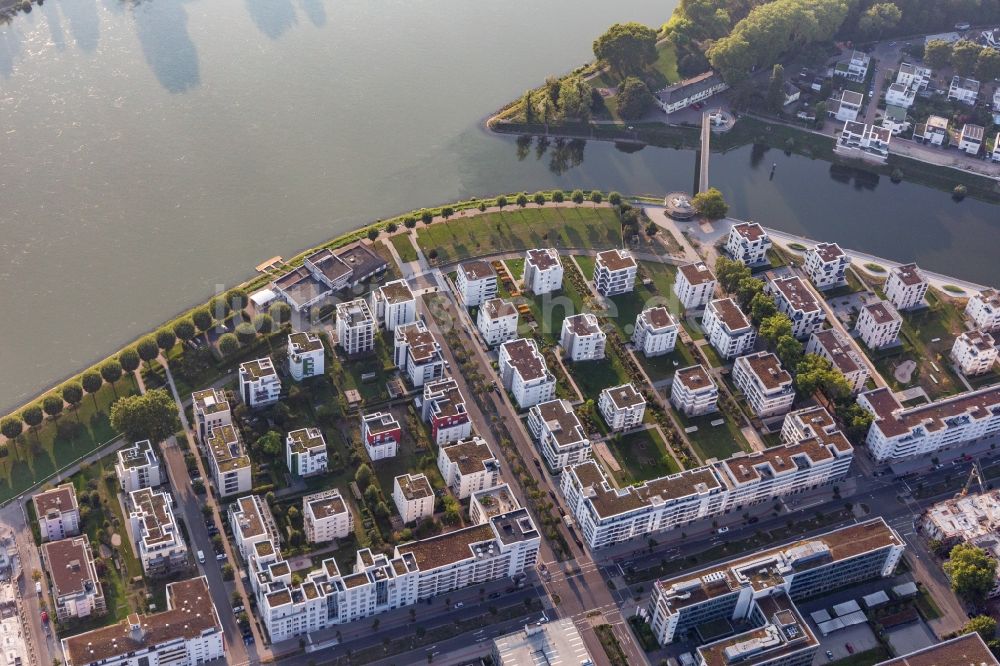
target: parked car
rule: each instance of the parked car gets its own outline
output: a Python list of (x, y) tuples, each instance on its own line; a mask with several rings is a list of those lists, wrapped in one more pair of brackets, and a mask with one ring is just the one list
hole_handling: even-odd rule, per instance
[(715, 531), (719, 534), (723, 534), (728, 532), (730, 528), (727, 526), (723, 526), (719, 528)]
[(218, 553), (216, 556), (216, 560), (219, 561), (224, 561), (227, 557), (225, 553), (224, 552), (222, 553)]
[(204, 564), (205, 562), (205, 556), (203, 552), (204, 551), (198, 550), (197, 553), (197, 558), (199, 563)]

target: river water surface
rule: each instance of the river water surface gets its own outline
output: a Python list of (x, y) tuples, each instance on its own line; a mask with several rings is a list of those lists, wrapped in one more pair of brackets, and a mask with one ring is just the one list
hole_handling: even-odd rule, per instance
[[(647, 0), (511, 0), (502, 4), (468, 0), (172, 0), (50, 0), (0, 31), (0, 413), (216, 291), (247, 278), (258, 262), (277, 254), (286, 256), (374, 218), (473, 195), (577, 186), (656, 194), (693, 185), (694, 153), (650, 148), (628, 155), (609, 144), (589, 143), (579, 151), (520, 151), (510, 138), (491, 136), (480, 129), (483, 116), (553, 72), (566, 71), (588, 59), (592, 39), (613, 21), (636, 20), (656, 26), (676, 3)], [(1000, 244), (1000, 209), (970, 200), (955, 205), (946, 194), (907, 184), (843, 182), (827, 163), (747, 148), (712, 157), (711, 181), (725, 191), (735, 215), (844, 244), (983, 282), (997, 282), (1000, 275), (994, 256)]]

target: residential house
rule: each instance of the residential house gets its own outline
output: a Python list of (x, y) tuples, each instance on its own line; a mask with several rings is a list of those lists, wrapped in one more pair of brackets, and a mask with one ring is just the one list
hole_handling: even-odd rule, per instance
[(676, 112), (697, 103), (702, 102), (727, 89), (727, 85), (721, 76), (710, 70), (699, 75), (671, 85), (657, 92), (653, 97), (664, 113), (669, 114)]
[(905, 62), (900, 64), (896, 78), (896, 82), (916, 91), (927, 89), (932, 76), (932, 70), (926, 67)]
[(161, 468), (159, 459), (154, 448), (149, 440), (143, 440), (125, 448), (119, 449), (116, 455), (115, 468), (120, 487), (127, 494), (139, 489), (157, 486), (162, 483)]
[(991, 288), (975, 294), (970, 298), (964, 311), (965, 315), (976, 329), (988, 332), (1000, 331), (1000, 292)]
[(421, 320), (396, 327), (394, 335), (394, 360), (397, 368), (401, 369), (415, 388), (422, 387), (428, 382), (443, 378), (445, 369), (445, 364), (440, 345)]
[(975, 105), (977, 100), (980, 88), (980, 82), (974, 79), (961, 77), (956, 75), (952, 79), (950, 83), (947, 95), (948, 100), (958, 101), (971, 106)]
[(618, 249), (611, 249), (597, 254), (593, 279), (596, 290), (602, 295), (609, 297), (633, 291), (638, 268), (638, 264), (628, 250)]
[(783, 106), (788, 106), (799, 100), (801, 95), (801, 92), (799, 88), (790, 82), (785, 81), (782, 88), (783, 96)]
[(388, 282), (372, 291), (370, 297), (370, 308), (377, 322), (378, 326), (389, 332), (393, 332), (399, 326), (410, 323), (416, 320), (416, 300), (406, 280), (401, 279)]
[(897, 82), (890, 84), (885, 93), (885, 101), (887, 105), (890, 104), (909, 109), (914, 104), (917, 90)]
[(527, 423), (528, 427), (535, 439), (551, 470), (561, 470), (567, 466), (582, 463), (591, 457), (591, 443), (587, 434), (569, 402), (561, 399), (556, 399), (530, 407)]
[(914, 141), (921, 140), (925, 143), (938, 146), (947, 146), (949, 141), (948, 119), (940, 116), (932, 115), (927, 118), (926, 123), (919, 123), (915, 126), (913, 136)]
[(979, 125), (966, 123), (961, 132), (958, 146), (960, 151), (961, 150), (973, 156), (977, 155), (982, 147), (985, 133), (985, 128)]
[(996, 362), (998, 354), (993, 336), (986, 332), (976, 330), (964, 332), (956, 338), (951, 351), (951, 356), (964, 376), (973, 376), (983, 374), (990, 371)]
[(482, 260), (473, 260), (460, 265), (457, 272), (456, 287), (466, 307), (475, 307), (490, 299), (496, 297), (498, 288), (497, 275), (490, 263)]
[(850, 59), (842, 62), (837, 62), (832, 75), (842, 77), (853, 82), (863, 82), (867, 75), (870, 62), (870, 56), (866, 53), (856, 50), (851, 53)]
[(895, 345), (902, 325), (902, 320), (899, 314), (889, 302), (884, 301), (866, 305), (861, 308), (856, 324), (856, 329), (869, 349), (880, 349)]
[(396, 456), (401, 436), (401, 428), (398, 422), (390, 412), (377, 412), (361, 416), (361, 436), (370, 460), (375, 461)]
[(320, 337), (310, 332), (296, 332), (288, 335), (288, 347), (287, 351), (289, 375), (297, 382), (307, 378), (324, 375), (325, 369), (325, 351)]
[(52, 489), (34, 494), (32, 498), (42, 541), (56, 541), (80, 534), (80, 516), (75, 489), (72, 483), (66, 482)]
[(742, 222), (732, 226), (728, 235), (725, 249), (732, 258), (748, 266), (758, 266), (768, 264), (767, 252), (773, 245), (768, 235), (760, 224), (753, 222)]
[(500, 379), (504, 388), (512, 393), (520, 409), (526, 409), (536, 404), (555, 398), (555, 377), (548, 371), (545, 360), (533, 339), (522, 338), (504, 343), (500, 348), (498, 362)]
[(414, 475), (408, 473), (395, 477), (393, 487), (393, 498), (403, 523), (410, 524), (433, 516), (434, 510), (434, 494), (430, 484), (423, 473)]
[(352, 513), (348, 505), (342, 497), (339, 489), (335, 488), (304, 496), (302, 513), (304, 530), (306, 538), (309, 543), (324, 543), (339, 539), (343, 539), (352, 535), (354, 530), (354, 521)]
[(859, 156), (863, 158), (883, 161), (887, 160), (892, 132), (883, 126), (879, 127), (854, 121), (846, 121), (835, 147), (836, 151), (844, 154)]
[(890, 268), (889, 275), (884, 287), (884, 292), (887, 298), (897, 310), (912, 310), (926, 305), (924, 298), (928, 288), (928, 283), (925, 277), (915, 263), (909, 263)]
[(445, 482), (460, 500), (467, 498), (471, 493), (498, 485), (501, 472), (499, 462), (491, 451), (486, 441), (477, 436), (439, 448), (438, 465)]
[(825, 320), (825, 314), (813, 292), (805, 282), (797, 276), (777, 278), (768, 283), (765, 290), (774, 297), (777, 308), (791, 319), (793, 336), (801, 340), (807, 339), (812, 333), (819, 330)]
[(294, 475), (305, 477), (325, 473), (327, 469), (327, 448), (324, 436), (318, 427), (296, 429), (288, 433), (286, 439), (286, 464), (289, 471)]
[(737, 388), (743, 392), (752, 411), (759, 417), (763, 418), (783, 414), (790, 410), (795, 399), (795, 391), (791, 375), (783, 369), (776, 355), (768, 352), (759, 352), (737, 358), (733, 366), (732, 379)]
[(679, 329), (677, 324), (666, 307), (658, 306), (644, 309), (637, 315), (632, 337), (632, 341), (636, 350), (642, 352), (644, 356), (648, 358), (658, 356), (672, 352), (675, 348)]
[(431, 427), (431, 437), (437, 446), (464, 439), (470, 436), (472, 428), (471, 418), (466, 408), (465, 400), (454, 378), (445, 378), (424, 384), (423, 399), (421, 406), (421, 416)]
[(368, 304), (364, 299), (360, 298), (350, 301), (338, 303), (336, 307), (336, 334), (339, 345), (350, 358), (374, 352), (376, 323)]
[(612, 431), (625, 431), (639, 426), (642, 422), (646, 405), (646, 401), (642, 393), (636, 389), (633, 384), (629, 383), (618, 386), (606, 388), (600, 392), (597, 408)]
[(601, 329), (596, 316), (590, 313), (584, 313), (568, 316), (563, 319), (560, 339), (560, 344), (566, 357), (573, 362), (599, 360), (604, 358), (607, 336)]
[(484, 302), (479, 308), (477, 316), (477, 326), (488, 346), (493, 347), (516, 337), (518, 321), (518, 311), (512, 302), (498, 298), (494, 298)]
[(43, 543), (41, 547), (41, 558), (44, 572), (48, 575), (52, 594), (54, 615), (59, 622), (65, 622), (72, 619), (103, 615), (108, 611), (101, 583), (96, 571), (92, 549), (88, 536), (85, 534), (60, 540)]
[(826, 329), (813, 332), (806, 346), (806, 353), (818, 355), (830, 361), (834, 369), (838, 370), (844, 377), (852, 388), (852, 394), (856, 394), (863, 389), (867, 381), (869, 374), (867, 366), (850, 341), (846, 339), (835, 329)]
[(831, 98), (827, 100), (827, 111), (828, 115), (840, 121), (856, 121), (864, 101), (864, 95), (851, 90), (843, 90), (839, 98)]
[(897, 136), (909, 129), (911, 125), (907, 115), (907, 109), (894, 105), (887, 105), (882, 122), (882, 128), (888, 130), (892, 136)]
[(714, 294), (716, 283), (716, 277), (704, 262), (700, 261), (680, 266), (673, 286), (674, 292), (685, 309), (697, 309), (707, 304)]
[(553, 248), (529, 249), (525, 255), (523, 281), (524, 289), (532, 294), (537, 295), (558, 291), (562, 286), (564, 271), (558, 252)]
[(754, 346), (756, 338), (756, 331), (749, 320), (735, 302), (730, 298), (712, 300), (705, 310), (702, 325), (708, 340), (723, 359), (731, 359), (750, 352)]
[(188, 547), (183, 538), (171, 507), (173, 500), (168, 493), (146, 488), (129, 493), (127, 502), (129, 511), (126, 523), (130, 537), (135, 545), (144, 573), (151, 577), (168, 576), (189, 567)]
[(670, 402), (678, 411), (690, 418), (704, 415), (717, 411), (717, 405), (719, 394), (718, 387), (706, 369), (701, 365), (695, 365), (675, 371), (671, 387)]

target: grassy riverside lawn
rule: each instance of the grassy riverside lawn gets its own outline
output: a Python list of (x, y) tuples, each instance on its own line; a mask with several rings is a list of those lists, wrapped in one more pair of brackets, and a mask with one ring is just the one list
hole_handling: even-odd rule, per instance
[(391, 236), (391, 241), (402, 262), (411, 262), (417, 260), (417, 254), (410, 239), (409, 233), (405, 232)]

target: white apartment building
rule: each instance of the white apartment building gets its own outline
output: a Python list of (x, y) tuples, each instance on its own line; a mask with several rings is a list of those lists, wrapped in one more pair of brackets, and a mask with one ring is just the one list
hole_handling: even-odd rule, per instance
[(710, 343), (723, 359), (730, 359), (743, 355), (752, 351), (756, 340), (756, 330), (737, 304), (730, 298), (712, 300), (705, 311), (702, 326)]
[(638, 270), (638, 264), (629, 251), (622, 249), (613, 249), (598, 253), (595, 262), (595, 266), (593, 279), (596, 290), (603, 296), (609, 297), (633, 291)]
[(87, 534), (43, 543), (41, 547), (41, 559), (44, 573), (49, 577), (49, 587), (52, 595), (54, 615), (58, 621), (63, 622), (75, 618), (84, 618), (106, 614), (107, 608), (102, 586), (96, 571), (91, 545)]
[(858, 398), (858, 403), (875, 416), (867, 435), (866, 442), (874, 458), (879, 462), (924, 455), (947, 449), (960, 449), (964, 444), (1000, 433), (1000, 387), (993, 386), (952, 396), (930, 403), (904, 408), (887, 388), (882, 388), (863, 393)]
[(346, 538), (354, 532), (354, 519), (349, 507), (341, 495), (339, 489), (335, 488), (304, 496), (302, 510), (304, 530), (308, 543), (323, 543)]
[(764, 418), (781, 414), (790, 410), (795, 399), (795, 391), (791, 375), (783, 369), (776, 355), (768, 352), (760, 352), (738, 358), (734, 364), (732, 374), (733, 382), (744, 394), (750, 407), (757, 416)]
[(947, 146), (949, 141), (948, 119), (940, 116), (930, 115), (927, 119), (925, 123), (918, 123), (915, 127), (913, 137), (915, 141), (919, 139), (926, 143), (937, 146)]
[(990, 371), (997, 360), (998, 354), (993, 337), (988, 333), (976, 330), (968, 332), (964, 332), (956, 338), (951, 353), (952, 358), (958, 366), (964, 376), (973, 376), (983, 374)]
[(927, 280), (916, 264), (910, 263), (891, 268), (884, 289), (885, 296), (897, 310), (905, 311), (926, 305), (924, 298), (928, 288)]
[(633, 384), (629, 383), (614, 387), (605, 388), (600, 394), (597, 407), (611, 431), (624, 431), (638, 426), (642, 423), (646, 405), (646, 401), (642, 393), (637, 390)]
[(680, 266), (673, 287), (675, 293), (685, 309), (697, 309), (708, 303), (713, 297), (716, 285), (716, 278), (705, 262), (697, 262)]
[(710, 70), (696, 76), (673, 84), (655, 93), (654, 99), (665, 114), (670, 114), (710, 98), (716, 94), (728, 89), (728, 84), (716, 73)]
[(932, 76), (932, 70), (929, 68), (904, 62), (900, 64), (896, 78), (896, 82), (918, 91), (927, 88)]
[(410, 323), (416, 320), (416, 300), (406, 281), (402, 279), (388, 282), (372, 291), (370, 297), (370, 308), (379, 326), (389, 332), (393, 332), (399, 326)]
[(568, 316), (563, 319), (560, 338), (560, 344), (566, 357), (573, 362), (599, 360), (604, 359), (607, 335), (601, 330), (597, 317), (590, 313), (584, 313)]
[(72, 483), (66, 482), (52, 489), (35, 494), (32, 498), (39, 527), (42, 541), (56, 541), (80, 534), (80, 516), (75, 489)]
[(842, 122), (853, 121), (857, 120), (862, 105), (864, 100), (864, 95), (851, 90), (843, 90), (839, 98), (831, 98), (827, 100), (827, 112), (829, 116), (833, 117)]
[(430, 424), (432, 439), (437, 446), (467, 438), (471, 435), (472, 425), (470, 416), (466, 408), (465, 400), (455, 379), (447, 378), (425, 384), (421, 409), (421, 415), (424, 421)]
[(725, 249), (731, 257), (747, 266), (757, 266), (768, 264), (767, 252), (772, 246), (772, 241), (762, 226), (754, 222), (742, 222), (732, 226), (728, 235)]
[(413, 386), (417, 388), (424, 386), (428, 382), (442, 378), (445, 370), (445, 362), (438, 342), (421, 320), (396, 327), (394, 335), (394, 361), (397, 367), (402, 370)]
[(961, 130), (958, 148), (970, 155), (975, 156), (979, 153), (983, 145), (985, 130), (984, 126), (966, 123)]
[(580, 464), (591, 457), (591, 443), (587, 434), (569, 402), (560, 399), (556, 399), (532, 407), (529, 411), (527, 424), (551, 470), (561, 470), (566, 466)]
[(484, 302), (479, 308), (477, 315), (477, 327), (488, 346), (492, 347), (517, 337), (518, 312), (513, 303), (499, 298), (494, 298)]
[(500, 481), (500, 466), (485, 440), (477, 436), (439, 448), (438, 466), (445, 481), (459, 499), (466, 499), (471, 493), (498, 485)]
[(980, 89), (980, 82), (974, 79), (957, 76), (953, 76), (948, 89), (947, 98), (953, 101), (958, 101), (971, 106), (975, 105)]
[(206, 578), (202, 577), (169, 583), (166, 587), (166, 610), (150, 614), (130, 614), (118, 623), (61, 639), (63, 662), (66, 666), (194, 666), (226, 658), (223, 629), (213, 602)]
[(842, 286), (847, 284), (846, 272), (851, 260), (836, 243), (819, 243), (808, 250), (805, 256), (804, 269), (808, 274), (813, 284), (820, 290), (824, 290)]
[(812, 334), (806, 346), (806, 353), (818, 355), (828, 360), (836, 370), (840, 372), (851, 386), (852, 394), (856, 394), (863, 390), (869, 376), (868, 368), (852, 343), (846, 339), (835, 329), (823, 329)]
[(969, 300), (964, 312), (976, 329), (988, 332), (1000, 331), (1000, 292), (991, 288), (973, 295)]
[(777, 278), (768, 283), (765, 288), (768, 294), (772, 295), (779, 311), (785, 314), (791, 319), (793, 336), (801, 340), (807, 339), (810, 335), (820, 329), (825, 320), (825, 314), (813, 292), (805, 282), (797, 276), (782, 278)]
[(295, 332), (288, 336), (287, 358), (289, 375), (297, 382), (311, 377), (322, 376), (325, 370), (325, 353), (323, 344), (320, 337), (309, 332)]
[(393, 487), (393, 500), (404, 524), (410, 524), (433, 516), (435, 498), (430, 484), (425, 475), (421, 474), (405, 474), (395, 477)]
[(718, 388), (708, 371), (701, 365), (696, 365), (681, 369), (675, 372), (671, 388), (670, 402), (676, 409), (690, 418), (704, 415), (717, 411), (717, 403), (719, 395)]
[(230, 424), (212, 430), (205, 442), (209, 463), (209, 469), (219, 494), (224, 497), (229, 495), (247, 493), (252, 487), (252, 472), (250, 460), (246, 454), (238, 431)]
[(663, 355), (674, 351), (678, 334), (678, 326), (666, 307), (656, 306), (644, 310), (637, 315), (632, 340), (635, 349), (648, 358)]
[(869, 125), (862, 122), (847, 120), (844, 124), (840, 135), (834, 147), (834, 151), (850, 156), (857, 156), (867, 159), (874, 159), (882, 162), (887, 161), (892, 133), (892, 127)]
[(115, 469), (121, 489), (127, 494), (139, 489), (157, 486), (162, 483), (160, 461), (149, 439), (134, 443), (131, 447), (119, 449), (116, 455)]
[(128, 494), (129, 515), (126, 523), (130, 537), (135, 544), (143, 570), (148, 576), (155, 577), (170, 575), (189, 566), (188, 547), (183, 538), (177, 524), (171, 507), (172, 499), (168, 493), (147, 488), (143, 488)]
[(500, 347), (498, 363), (501, 382), (504, 388), (512, 393), (520, 409), (527, 409), (534, 405), (554, 399), (556, 379), (548, 370), (545, 361), (533, 339), (521, 338), (516, 340), (506, 342)]
[(361, 436), (370, 460), (375, 461), (396, 456), (398, 450), (398, 446), (401, 439), (401, 428), (398, 422), (390, 412), (376, 412), (361, 416)]
[(232, 424), (232, 418), (230, 406), (225, 394), (222, 390), (211, 388), (192, 393), (192, 408), (199, 439), (204, 441), (213, 428)]
[(319, 428), (312, 427), (290, 431), (286, 437), (286, 462), (288, 470), (294, 475), (305, 477), (327, 472), (328, 457), (325, 439)]
[(902, 324), (901, 316), (890, 303), (884, 301), (863, 306), (857, 319), (856, 328), (863, 342), (871, 349), (882, 349), (896, 344)]
[(339, 345), (348, 356), (356, 356), (374, 352), (376, 322), (366, 301), (360, 298), (350, 301), (338, 303), (336, 307), (336, 334)]
[(233, 540), (242, 558), (249, 564), (255, 558), (275, 555), (275, 546), (280, 540), (280, 534), (269, 506), (261, 495), (245, 495), (229, 506), (229, 522), (233, 535)]
[(457, 272), (456, 287), (466, 307), (475, 307), (490, 299), (496, 297), (498, 288), (498, 282), (496, 273), (492, 266), (487, 261), (473, 260), (460, 265)]
[(859, 51), (853, 51), (849, 60), (843, 61), (836, 64), (833, 72), (834, 76), (839, 76), (854, 82), (862, 82), (865, 80), (870, 62), (870, 56), (866, 53)]
[(910, 108), (914, 104), (917, 91), (898, 82), (890, 84), (885, 93), (885, 101), (887, 105), (890, 104), (906, 108)]
[(279, 401), (282, 387), (281, 382), (273, 365), (271, 358), (267, 356), (256, 360), (242, 363), (239, 367), (240, 393), (245, 405), (251, 409), (263, 408), (275, 404)]
[(542, 249), (531, 249), (526, 252), (524, 265), (523, 286), (525, 290), (535, 295), (539, 295), (560, 290), (562, 286), (564, 271), (558, 252), (550, 247)]

